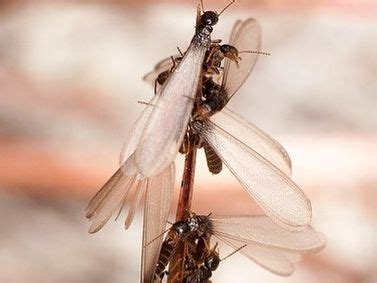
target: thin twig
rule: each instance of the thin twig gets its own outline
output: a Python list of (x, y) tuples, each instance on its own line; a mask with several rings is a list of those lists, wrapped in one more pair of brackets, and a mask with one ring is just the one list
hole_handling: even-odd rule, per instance
[[(194, 147), (185, 157), (184, 171), (183, 174), (180, 193), (179, 195), (178, 204), (176, 215), (176, 221), (180, 221), (185, 220), (188, 214), (191, 210), (191, 206), (193, 191), (194, 178), (195, 174), (196, 156), (197, 149)], [(169, 283), (177, 283), (182, 282), (182, 277), (184, 270), (184, 255), (185, 245), (181, 244), (178, 248), (173, 257), (170, 264), (168, 280)]]

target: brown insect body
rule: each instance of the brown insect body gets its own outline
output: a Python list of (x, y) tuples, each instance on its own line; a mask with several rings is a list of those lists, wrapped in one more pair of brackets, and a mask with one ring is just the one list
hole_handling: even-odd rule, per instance
[(204, 63), (203, 68), (206, 74), (220, 74), (221, 67), (222, 61), (226, 58), (230, 59), (230, 60), (235, 62), (237, 65), (240, 58), (238, 55), (238, 50), (233, 46), (226, 44), (221, 45), (217, 43), (213, 43), (210, 47), (211, 48), (207, 51), (206, 58), (207, 58)]
[[(227, 58), (237, 64), (240, 59), (238, 55), (238, 50), (233, 46), (226, 44), (221, 45), (217, 43), (213, 43), (209, 48), (206, 54), (205, 59), (203, 65), (203, 79), (205, 75), (219, 75), (222, 69), (221, 65), (224, 59)], [(159, 73), (155, 81), (155, 85), (157, 88), (157, 85), (162, 86), (174, 70), (178, 63), (182, 60), (182, 56), (171, 57), (173, 64), (173, 66), (169, 69)]]
[(202, 146), (203, 146), (206, 158), (207, 164), (209, 171), (213, 174), (219, 174), (222, 170), (222, 162), (220, 158), (213, 149), (207, 142), (202, 142)]
[(165, 269), (170, 262), (174, 253), (174, 251), (178, 248), (180, 244), (184, 243), (188, 245), (189, 254), (196, 254), (200, 255), (202, 252), (198, 250), (201, 249), (198, 244), (200, 238), (209, 238), (212, 233), (212, 229), (211, 224), (207, 216), (199, 216), (192, 214), (187, 220), (174, 223), (164, 240), (161, 247), (158, 262), (156, 266), (155, 277), (157, 280), (158, 278), (162, 279), (165, 273)]
[[(221, 74), (223, 60), (226, 58), (234, 62), (238, 65), (239, 57), (237, 48), (227, 44), (212, 43), (206, 55), (203, 65), (202, 88), (198, 90), (197, 98), (192, 115), (195, 120), (204, 120), (224, 108), (228, 101), (228, 97), (225, 90), (221, 91), (221, 85), (215, 82), (213, 77)], [(202, 144), (199, 135), (192, 131), (189, 124), (185, 137), (179, 150), (180, 154), (187, 154), (195, 147), (204, 147), (207, 163), (209, 170), (212, 174), (219, 174), (222, 170), (222, 161), (211, 147), (207, 144)], [(171, 57), (173, 65), (169, 69), (159, 73), (155, 81), (155, 94), (157, 91), (157, 85), (162, 86), (168, 78), (182, 58), (183, 57)]]
[(218, 268), (220, 261), (219, 254), (217, 250), (216, 252), (217, 244), (216, 244), (213, 249), (209, 249), (209, 238), (201, 237), (197, 242), (197, 249), (195, 253), (189, 253), (186, 255), (185, 264), (184, 278), (183, 282), (188, 283), (201, 283), (210, 282), (209, 280), (212, 276), (212, 272)]

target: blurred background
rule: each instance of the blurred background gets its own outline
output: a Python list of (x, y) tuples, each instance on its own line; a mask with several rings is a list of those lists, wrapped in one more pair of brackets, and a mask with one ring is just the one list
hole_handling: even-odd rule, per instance
[[(136, 101), (148, 101), (153, 94), (152, 88), (140, 79), (161, 59), (176, 53), (176, 47), (186, 48), (194, 32), (196, 1), (6, 1), (0, 1), (0, 216), (0, 282), (138, 282), (141, 242), (141, 219), (140, 214), (129, 231), (124, 231), (122, 221), (110, 222), (96, 235), (87, 234), (88, 224), (84, 217), (84, 209), (88, 201), (117, 168), (120, 149), (129, 129), (144, 106)], [(230, 108), (271, 134), (285, 146), (292, 158), (294, 178), (313, 202), (313, 225), (327, 236), (328, 246), (320, 253), (304, 257), (293, 277), (283, 278), (273, 275), (237, 254), (223, 262), (213, 278), (213, 282), (377, 282), (377, 57), (377, 2), (373, 0), (289, 0), (285, 1), (267, 0), (245, 1), (238, 3), (224, 13), (215, 29), (213, 38), (227, 39), (234, 20), (254, 17), (261, 23), (263, 30), (263, 51), (272, 52), (270, 57), (261, 57), (248, 81), (230, 103)], [(247, 214), (255, 208), (254, 203), (226, 169), (219, 177), (208, 174), (202, 152), (199, 157), (194, 202), (195, 212), (225, 214)], [(220, 11), (228, 1), (206, 1), (204, 7)], [(181, 173), (178, 169), (177, 190)], [(176, 164), (181, 168), (181, 157)]]

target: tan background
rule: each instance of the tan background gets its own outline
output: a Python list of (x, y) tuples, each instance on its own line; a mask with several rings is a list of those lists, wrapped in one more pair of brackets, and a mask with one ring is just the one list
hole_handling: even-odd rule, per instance
[[(0, 1), (0, 216), (0, 282), (137, 282), (140, 256), (140, 217), (126, 233), (120, 221), (112, 222), (96, 235), (88, 235), (83, 210), (90, 196), (101, 186), (117, 167), (118, 156), (124, 137), (143, 106), (137, 100), (149, 100), (153, 90), (140, 79), (157, 61), (176, 52), (175, 46), (186, 47), (193, 33), (195, 1)], [(214, 275), (214, 282), (279, 282), (377, 282), (377, 145), (377, 79), (377, 3), (371, 0), (271, 1), (242, 1), (223, 14), (213, 36), (227, 39), (234, 20), (255, 17), (263, 26), (263, 50), (271, 52), (273, 56), (260, 58), (250, 79), (230, 103), (230, 107), (274, 136), (286, 147), (293, 160), (294, 178), (312, 200), (315, 227), (328, 236), (328, 246), (322, 253), (306, 257), (292, 277), (281, 278), (271, 274), (239, 255), (229, 258)], [(208, 174), (201, 155), (193, 204), (197, 212), (245, 214), (256, 209), (252, 201), (228, 171), (214, 177)], [(223, 1), (205, 1), (206, 7), (219, 11), (224, 5)]]

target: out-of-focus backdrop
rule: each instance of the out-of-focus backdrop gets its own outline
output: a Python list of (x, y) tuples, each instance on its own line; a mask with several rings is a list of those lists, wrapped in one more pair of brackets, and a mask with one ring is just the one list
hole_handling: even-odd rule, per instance
[[(141, 219), (139, 215), (129, 231), (124, 231), (122, 221), (111, 222), (97, 234), (88, 236), (84, 210), (89, 199), (117, 168), (119, 151), (129, 129), (144, 106), (136, 101), (148, 101), (153, 94), (152, 88), (140, 79), (161, 59), (177, 52), (175, 47), (186, 48), (193, 33), (196, 1), (47, 1), (0, 1), (0, 282), (138, 282), (141, 235)], [(230, 103), (230, 107), (278, 139), (287, 149), (293, 161), (294, 177), (313, 202), (313, 225), (328, 236), (327, 248), (320, 253), (304, 257), (293, 277), (281, 278), (269, 273), (238, 254), (224, 261), (214, 276), (214, 282), (377, 282), (377, 55), (377, 2), (373, 0), (291, 0), (287, 1), (257, 0), (240, 2), (224, 13), (215, 29), (214, 38), (227, 39), (233, 23), (237, 19), (256, 18), (263, 27), (263, 51), (272, 52), (270, 57), (261, 57), (248, 81)], [(200, 155), (194, 199), (195, 212), (230, 214), (247, 214), (256, 206), (233, 177), (226, 171), (218, 177), (209, 175)], [(206, 8), (221, 10), (227, 1), (205, 1)]]

